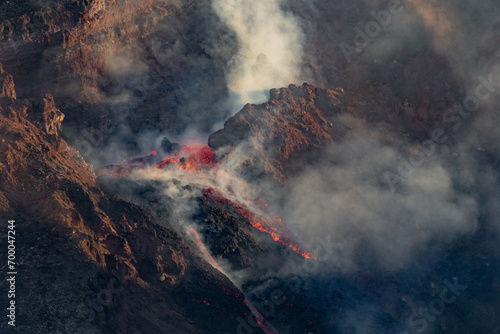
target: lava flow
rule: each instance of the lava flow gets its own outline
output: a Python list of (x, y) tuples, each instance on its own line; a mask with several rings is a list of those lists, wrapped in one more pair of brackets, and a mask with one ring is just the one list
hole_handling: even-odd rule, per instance
[(202, 169), (212, 167), (220, 162), (220, 161), (213, 149), (205, 145), (184, 145), (179, 152), (157, 164), (156, 167), (163, 168), (168, 165), (175, 165), (182, 169), (187, 170), (198, 171)]
[[(238, 213), (250, 222), (253, 227), (263, 232), (270, 234), (275, 241), (279, 242), (285, 246), (293, 249), (297, 253), (307, 259), (311, 258), (316, 260), (316, 258), (311, 251), (304, 250), (304, 249), (292, 240), (296, 238), (282, 221), (282, 219), (278, 217), (274, 217), (272, 222), (267, 219), (252, 212), (246, 207), (240, 204), (231, 201), (224, 197), (215, 189), (203, 189), (202, 191), (204, 196), (213, 198), (221, 203), (229, 204), (235, 207)], [(263, 211), (267, 204), (260, 198), (252, 204), (259, 206)]]
[(195, 238), (197, 244), (200, 249), (210, 261), (213, 266), (217, 268), (220, 272), (227, 276), (225, 272), (223, 270), (214, 259), (208, 251), (207, 249), (201, 240), (201, 239), (198, 233), (194, 228), (190, 228), (191, 233), (192, 233)]
[(198, 171), (205, 169), (212, 168), (220, 162), (220, 161), (213, 149), (205, 145), (197, 144), (195, 145), (183, 145), (180, 150), (162, 161), (156, 163), (157, 151), (153, 151), (143, 157), (130, 158), (123, 161), (121, 165), (112, 165), (103, 167), (98, 170), (96, 174), (100, 176), (104, 174), (119, 178), (126, 177), (135, 169), (139, 169), (148, 166), (153, 166), (160, 169), (166, 168), (168, 166), (174, 166), (182, 170)]
[[(254, 316), (256, 322), (260, 327), (266, 334), (278, 334), (275, 328), (265, 320), (265, 319), (251, 302), (246, 298), (245, 298), (244, 302)], [(194, 237), (199, 248), (211, 262), (211, 264), (227, 277), (230, 278), (223, 270), (211, 255), (203, 243), (198, 233), (194, 228), (189, 228)], [(210, 305), (206, 300), (201, 301), (207, 305)], [(239, 294), (235, 296), (239, 299)], [(192, 301), (197, 301), (193, 299)]]
[[(106, 174), (118, 178), (127, 176), (134, 170), (143, 170), (147, 167), (154, 167), (158, 169), (175, 168), (186, 171), (201, 173), (205, 171), (223, 167), (222, 163), (212, 148), (205, 145), (183, 145), (179, 151), (159, 162), (158, 163), (156, 150), (151, 152), (147, 156), (127, 159), (120, 165), (103, 167), (98, 171), (98, 175)], [(267, 203), (260, 197), (254, 200), (240, 198), (237, 203), (226, 198), (232, 195), (225, 195), (215, 189), (198, 184), (197, 186), (202, 192), (203, 196), (209, 197), (217, 201), (234, 206), (239, 214), (247, 220), (254, 228), (271, 235), (274, 240), (293, 250), (307, 259), (316, 259), (312, 253), (294, 241), (295, 237), (281, 219), (270, 212)], [(266, 334), (278, 334), (275, 328), (267, 322), (249, 300), (245, 298), (245, 303), (253, 315), (256, 322)], [(197, 231), (193, 227), (190, 230), (199, 248), (213, 266), (227, 277), (229, 277), (211, 255), (203, 243)], [(233, 180), (235, 176), (225, 170), (227, 176)], [(243, 186), (242, 190), (249, 187), (246, 183), (239, 181)], [(248, 208), (257, 208), (260, 214), (255, 213)], [(201, 174), (202, 178), (208, 182), (207, 174)], [(211, 304), (206, 301), (200, 301), (207, 305)], [(271, 220), (263, 217), (275, 217)], [(247, 203), (247, 205), (240, 204), (239, 202)], [(194, 177), (190, 173), (187, 177)], [(220, 173), (215, 176), (221, 177)], [(216, 187), (215, 183), (210, 186)], [(248, 191), (243, 190), (243, 194)]]
[[(186, 171), (195, 172), (199, 172), (216, 168), (222, 166), (222, 163), (212, 148), (208, 146), (200, 144), (194, 145), (183, 145), (179, 151), (159, 162), (157, 159), (157, 151), (150, 152), (147, 156), (127, 159), (120, 165), (107, 166), (102, 168), (98, 171), (98, 175), (106, 174), (117, 178), (121, 178), (129, 175), (133, 170), (142, 169), (148, 166), (152, 166), (161, 169), (171, 167)], [(222, 203), (229, 204), (235, 207), (238, 213), (250, 222), (253, 227), (263, 232), (270, 234), (274, 240), (292, 249), (297, 253), (307, 259), (316, 259), (312, 252), (304, 249), (305, 247), (298, 244), (295, 240), (297, 239), (279, 217), (276, 216), (269, 211), (268, 206), (263, 199), (259, 198), (255, 200), (243, 200), (249, 205), (243, 205), (238, 202), (229, 200), (225, 195), (213, 188), (206, 188), (201, 190), (204, 196), (213, 198)], [(257, 214), (250, 210), (249, 207), (256, 208), (263, 214)], [(263, 217), (274, 217), (271, 221)], [(236, 177), (232, 175), (228, 177)]]
[(246, 298), (245, 299), (245, 303), (250, 310), (254, 316), (257, 323), (263, 331), (267, 334), (278, 334), (278, 333), (274, 327), (266, 321), (253, 304)]

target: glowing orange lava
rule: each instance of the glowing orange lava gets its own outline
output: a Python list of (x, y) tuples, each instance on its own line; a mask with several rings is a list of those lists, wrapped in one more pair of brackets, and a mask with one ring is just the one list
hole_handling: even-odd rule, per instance
[(173, 166), (182, 170), (199, 171), (203, 169), (207, 169), (212, 168), (220, 162), (220, 161), (213, 149), (208, 146), (199, 144), (193, 145), (183, 145), (180, 151), (173, 154), (160, 162), (155, 162), (155, 158), (158, 154), (157, 151), (152, 151), (143, 157), (130, 158), (123, 161), (121, 165), (112, 165), (103, 167), (97, 170), (96, 175), (100, 176), (104, 174), (119, 178), (127, 177), (134, 169), (138, 169), (147, 166), (154, 166), (161, 169), (169, 166)]
[[(205, 145), (196, 144), (198, 145), (186, 145), (182, 146), (179, 152), (173, 154), (162, 161), (155, 160), (158, 154), (155, 150), (143, 157), (132, 158), (124, 160), (123, 165), (113, 165), (100, 168), (96, 173), (99, 176), (105, 174), (118, 178), (127, 177), (134, 169), (141, 169), (147, 166), (152, 166), (161, 169), (171, 166), (183, 170), (197, 172), (206, 169), (214, 168), (222, 163), (212, 148)], [(251, 211), (248, 207), (228, 199), (215, 189), (201, 189), (204, 196), (212, 198), (221, 203), (229, 204), (235, 207), (238, 213), (247, 220), (255, 228), (263, 232), (270, 234), (274, 240), (293, 250), (307, 259), (317, 259), (311, 252), (303, 249), (304, 247), (294, 242), (295, 237), (289, 229), (279, 217), (273, 215), (268, 208), (268, 204), (260, 197), (250, 202), (252, 207), (257, 207), (266, 217), (275, 217), (271, 220), (267, 219)], [(266, 334), (279, 334), (274, 327), (266, 321), (253, 304), (246, 297), (244, 301), (255, 318), (255, 320)], [(194, 228), (190, 228), (190, 232), (192, 233), (199, 248), (213, 266), (226, 276), (229, 277), (214, 259), (205, 246), (198, 233)], [(241, 298), (239, 294), (230, 290), (225, 288), (224, 290), (227, 295), (233, 295), (237, 298)], [(208, 306), (210, 305), (209, 301), (192, 299), (192, 302), (203, 303)]]
[[(119, 178), (127, 176), (135, 169), (143, 168), (146, 166), (154, 166), (160, 169), (166, 168), (170, 166), (183, 170), (197, 172), (208, 169), (214, 168), (221, 165), (221, 162), (214, 150), (207, 145), (199, 144), (192, 145), (183, 145), (179, 151), (160, 162), (155, 162), (155, 157), (159, 154), (154, 150), (144, 157), (137, 157), (124, 160), (123, 165), (114, 165), (101, 168), (96, 174), (99, 176), (104, 174)], [(287, 247), (289, 247), (302, 256), (307, 259), (316, 259), (312, 252), (303, 249), (304, 247), (295, 242), (296, 238), (289, 229), (283, 222), (281, 218), (277, 217), (268, 209), (268, 205), (263, 199), (259, 197), (252, 202), (252, 207), (257, 207), (268, 217), (274, 217), (271, 221), (253, 212), (247, 207), (227, 199), (215, 189), (203, 189), (203, 196), (211, 197), (222, 203), (230, 204), (235, 207), (239, 214), (249, 221), (252, 226), (262, 232), (270, 234), (273, 239)]]
[(250, 301), (246, 298), (245, 297), (245, 301), (244, 301), (246, 305), (250, 310), (254, 316), (256, 321), (263, 331), (267, 334), (278, 334), (278, 333), (275, 328), (264, 319), (264, 318)]
[(155, 167), (162, 168), (169, 165), (177, 165), (180, 169), (198, 171), (205, 168), (211, 168), (215, 165), (220, 162), (220, 161), (213, 149), (205, 145), (184, 145), (179, 152), (157, 164)]
[[(219, 192), (214, 189), (203, 189), (202, 192), (204, 196), (213, 198), (221, 203), (229, 204), (235, 207), (238, 213), (250, 222), (253, 227), (263, 232), (270, 234), (275, 241), (279, 242), (285, 246), (293, 249), (297, 253), (307, 259), (311, 258), (316, 260), (316, 257), (309, 251), (303, 250), (302, 247), (297, 244), (293, 241), (294, 237), (288, 227), (283, 223), (281, 218), (277, 217), (273, 218), (274, 223), (261, 216), (259, 216), (251, 211), (243, 205), (233, 202), (223, 197)], [(260, 197), (257, 201), (262, 205), (263, 201)], [(264, 202), (264, 206), (268, 207)]]
[(195, 238), (197, 244), (200, 249), (210, 261), (213, 266), (217, 268), (220, 272), (227, 276), (223, 270), (214, 259), (208, 251), (207, 249), (201, 240), (201, 239), (198, 233), (194, 228), (190, 228), (191, 233), (192, 233)]

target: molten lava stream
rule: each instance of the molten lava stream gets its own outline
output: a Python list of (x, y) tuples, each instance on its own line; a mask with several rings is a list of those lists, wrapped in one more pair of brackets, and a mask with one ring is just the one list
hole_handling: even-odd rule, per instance
[(209, 169), (214, 167), (221, 162), (220, 161), (213, 149), (206, 145), (202, 144), (196, 144), (192, 145), (183, 145), (179, 152), (175, 153), (159, 162), (154, 158), (158, 156), (157, 151), (152, 151), (145, 156), (126, 159), (122, 162), (122, 165), (114, 165), (102, 167), (95, 173), (99, 176), (106, 174), (118, 178), (122, 178), (128, 176), (134, 169), (138, 169), (150, 166), (154, 166), (160, 169), (170, 166), (176, 167), (182, 170), (191, 171), (199, 171), (203, 169)]
[[(245, 297), (244, 303), (250, 310), (255, 317), (256, 321), (263, 331), (267, 334), (279, 334), (273, 326), (267, 322), (264, 318), (250, 301)], [(200, 249), (210, 261), (213, 266), (215, 267), (228, 278), (231, 279), (218, 264), (208, 251), (201, 239), (198, 233), (194, 228), (190, 228), (191, 232), (195, 238), (197, 244)], [(211, 305), (207, 302), (203, 301), (207, 305)]]
[(245, 303), (255, 317), (256, 321), (263, 331), (267, 334), (279, 334), (275, 328), (265, 320), (265, 319), (259, 312), (253, 304), (246, 298), (245, 299)]
[[(291, 232), (279, 217), (273, 217), (274, 223), (261, 216), (259, 216), (251, 211), (246, 207), (238, 203), (233, 202), (227, 199), (214, 189), (203, 189), (202, 191), (203, 195), (214, 199), (221, 203), (229, 204), (235, 207), (238, 213), (250, 222), (253, 227), (263, 232), (270, 234), (273, 239), (287, 247), (289, 247), (297, 253), (307, 259), (312, 259), (317, 260), (311, 251), (304, 250), (302, 247), (293, 241), (294, 237)], [(259, 207), (267, 207), (267, 205), (260, 197), (254, 204)]]
[[(120, 178), (127, 176), (135, 169), (143, 168), (146, 166), (152, 165), (160, 169), (166, 168), (168, 166), (176, 167), (182, 170), (198, 172), (205, 169), (211, 169), (221, 165), (221, 162), (214, 150), (208, 146), (203, 144), (196, 144), (192, 145), (183, 145), (179, 151), (160, 162), (155, 162), (155, 157), (159, 154), (155, 151), (150, 152), (147, 156), (132, 158), (124, 160), (124, 165), (120, 166), (108, 166), (101, 168), (98, 172), (98, 176), (105, 174)], [(270, 234), (273, 239), (287, 247), (289, 247), (302, 256), (307, 259), (316, 259), (312, 252), (303, 249), (305, 245), (299, 245), (295, 240), (297, 239), (279, 217), (274, 217), (272, 221), (265, 218), (251, 211), (245, 206), (227, 199), (214, 188), (202, 189), (204, 196), (209, 196), (222, 203), (230, 204), (235, 207), (239, 214), (249, 221), (252, 226), (262, 232)], [(270, 211), (267, 203), (259, 197), (254, 200), (248, 200), (252, 207), (256, 207), (268, 217), (274, 216)]]
[(229, 277), (213, 258), (201, 240), (201, 239), (198, 233), (194, 228), (190, 228), (191, 233), (192, 233), (195, 238), (197, 244), (200, 249), (210, 261), (213, 266), (215, 267), (222, 273), (226, 276)]

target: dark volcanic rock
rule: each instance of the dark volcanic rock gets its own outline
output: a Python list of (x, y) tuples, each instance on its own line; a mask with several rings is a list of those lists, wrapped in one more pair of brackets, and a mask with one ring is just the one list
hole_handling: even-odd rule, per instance
[[(237, 318), (249, 312), (237, 288), (223, 275), (202, 259), (195, 244), (171, 228), (169, 220), (160, 222), (142, 207), (116, 198), (101, 191), (92, 169), (75, 150), (56, 134), (63, 116), (49, 97), (40, 105), (44, 116), (38, 127), (28, 120), (33, 110), (33, 102), (13, 99), (14, 94), (0, 100), (0, 229), (5, 237), (8, 220), (16, 220), (19, 279), (18, 284), (18, 328), (24, 333), (93, 333), (98, 330), (102, 333), (206, 333), (233, 332), (238, 326)], [(0, 287), (6, 290), (6, 281), (2, 280)], [(2, 333), (7, 323), (2, 321)]]

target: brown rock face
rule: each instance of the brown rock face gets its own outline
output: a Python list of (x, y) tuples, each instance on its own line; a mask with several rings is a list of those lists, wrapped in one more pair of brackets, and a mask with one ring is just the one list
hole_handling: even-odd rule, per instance
[(220, 149), (224, 152), (224, 147), (231, 147), (229, 151), (237, 153), (229, 153), (224, 157), (228, 159), (235, 158), (241, 167), (255, 166), (281, 181), (285, 179), (284, 169), (286, 163), (293, 154), (306, 151), (314, 147), (319, 147), (328, 142), (341, 138), (342, 133), (340, 129), (334, 126), (334, 116), (340, 112), (342, 105), (343, 89), (328, 90), (318, 88), (305, 83), (301, 88), (291, 84), (288, 88), (271, 89), (269, 102), (259, 105), (246, 105), (241, 111), (226, 122), (223, 129), (210, 136), (209, 145), (215, 149)]
[(15, 91), (13, 78), (12, 75), (8, 74), (3, 70), (3, 67), (0, 63), (0, 98), (5, 98), (16, 99), (16, 95)]
[(44, 129), (46, 133), (57, 136), (64, 118), (64, 116), (59, 109), (56, 108), (54, 100), (52, 96), (48, 95), (47, 97), (42, 100), (41, 105), (42, 111), (43, 109), (43, 114), (45, 129)]
[[(420, 93), (414, 102), (398, 100), (397, 94), (382, 94), (368, 86), (366, 91), (360, 92), (357, 88), (348, 91), (341, 88), (333, 89), (319, 88), (306, 83), (299, 87), (291, 84), (288, 88), (271, 89), (269, 102), (258, 105), (247, 104), (241, 111), (226, 121), (223, 129), (209, 136), (209, 145), (220, 152), (225, 160), (232, 165), (250, 180), (266, 175), (282, 183), (289, 177), (306, 165), (308, 160), (321, 158), (320, 149), (329, 143), (341, 140), (354, 123), (361, 124), (370, 129), (383, 129), (390, 132), (393, 138), (406, 138), (407, 142), (427, 140), (430, 135), (429, 131), (439, 124), (445, 128), (450, 125), (442, 124), (443, 113), (452, 106), (453, 96), (444, 88), (437, 87), (427, 94)], [(408, 67), (408, 71), (419, 72), (418, 68), (423, 67), (427, 69), (424, 75), (434, 75), (445, 80), (446, 74), (433, 60), (416, 57)], [(411, 93), (411, 84), (402, 85), (407, 95)], [(351, 120), (346, 122), (346, 117)]]
[(61, 126), (65, 116), (56, 106), (52, 95), (47, 95), (40, 103), (33, 113), (28, 114), (28, 119), (46, 133), (53, 136), (57, 137), (59, 134)]
[[(59, 98), (69, 94), (78, 99), (85, 99), (89, 101), (97, 101), (101, 99), (100, 92), (103, 77), (107, 75), (108, 62), (117, 54), (121, 53), (136, 40), (147, 37), (155, 30), (159, 20), (167, 15), (168, 2), (156, 0), (138, 2), (130, 1), (110, 1), (96, 0), (94, 1), (48, 1), (35, 4), (5, 4), (5, 15), (0, 16), (0, 39), (3, 43), (0, 47), (4, 53), (4, 60), (12, 66), (10, 57), (28, 58), (39, 52), (51, 53), (47, 56), (42, 54), (36, 56), (45, 58), (49, 62), (42, 79), (53, 81), (44, 87), (34, 82), (28, 83), (27, 70), (33, 70), (31, 76), (36, 75), (40, 68), (21, 68), (13, 74), (23, 78), (21, 88), (24, 93), (35, 98), (40, 98), (39, 93), (46, 94), (51, 90), (59, 92)], [(59, 85), (68, 85), (68, 87), (56, 87)]]

